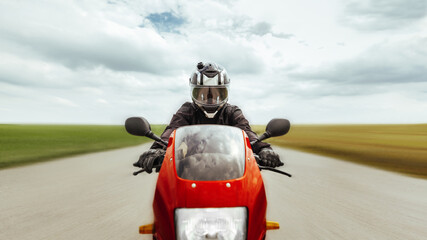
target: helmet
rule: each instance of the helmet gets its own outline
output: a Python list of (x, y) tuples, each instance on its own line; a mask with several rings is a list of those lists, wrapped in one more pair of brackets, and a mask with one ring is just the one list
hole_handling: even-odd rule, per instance
[(197, 64), (197, 69), (193, 73), (190, 78), (190, 83), (192, 99), (196, 106), (197, 106), (205, 113), (206, 117), (210, 118), (214, 118), (216, 114), (225, 104), (228, 100), (228, 91), (230, 80), (225, 69), (221, 66), (215, 63), (203, 63), (201, 62)]

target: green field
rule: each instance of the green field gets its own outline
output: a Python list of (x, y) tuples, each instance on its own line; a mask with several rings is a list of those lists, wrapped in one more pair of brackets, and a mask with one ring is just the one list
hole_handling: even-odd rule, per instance
[[(0, 168), (4, 168), (37, 162), (49, 160), (61, 157), (91, 152), (107, 150), (140, 144), (144, 142), (153, 141), (147, 138), (129, 135), (126, 131), (123, 126), (82, 125), (18, 125), (0, 124)], [(153, 126), (153, 131), (157, 133), (161, 133), (165, 126), (161, 125)]]
[[(416, 124), (408, 125), (400, 124), (398, 125), (298, 125), (292, 126), (290, 132), (284, 136), (267, 140), (273, 144), (281, 146), (333, 157), (398, 172), (423, 178), (427, 178), (427, 124)], [(253, 128), (259, 133), (263, 132), (264, 127), (258, 126)]]

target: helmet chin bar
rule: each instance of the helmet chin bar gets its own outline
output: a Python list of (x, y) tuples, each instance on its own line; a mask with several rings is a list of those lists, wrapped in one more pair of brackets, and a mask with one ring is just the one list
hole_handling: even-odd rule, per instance
[(218, 111), (216, 111), (213, 113), (208, 113), (206, 110), (202, 109), (204, 113), (207, 118), (214, 118)]
[(208, 107), (199, 105), (199, 106), (204, 113), (207, 118), (214, 118), (217, 113), (222, 106)]
[(207, 118), (214, 118), (215, 116), (218, 112), (224, 105), (225, 103), (222, 104), (218, 106), (212, 107), (202, 106), (204, 105), (198, 104), (196, 102), (196, 104), (203, 112)]

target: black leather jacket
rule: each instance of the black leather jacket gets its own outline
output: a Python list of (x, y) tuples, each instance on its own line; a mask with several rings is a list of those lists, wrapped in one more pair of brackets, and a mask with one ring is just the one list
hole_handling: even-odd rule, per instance
[[(169, 137), (173, 131), (179, 127), (188, 125), (203, 124), (217, 124), (233, 126), (237, 127), (245, 131), (249, 138), (251, 142), (257, 139), (257, 135), (252, 131), (248, 121), (244, 116), (241, 110), (237, 106), (228, 104), (228, 103), (223, 106), (220, 111), (216, 114), (214, 118), (207, 118), (203, 112), (196, 106), (191, 102), (187, 102), (183, 104), (173, 116), (170, 123), (162, 134), (161, 137), (163, 140), (168, 141)], [(271, 149), (270, 144), (262, 142), (258, 142), (253, 146), (253, 152), (257, 155), (262, 148), (267, 148)], [(163, 146), (155, 142), (150, 148), (164, 148)]]

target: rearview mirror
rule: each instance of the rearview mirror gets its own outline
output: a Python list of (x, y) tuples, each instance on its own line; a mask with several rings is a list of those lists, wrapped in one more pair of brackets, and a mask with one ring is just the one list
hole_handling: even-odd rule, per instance
[(266, 133), (270, 136), (268, 137), (273, 137), (285, 135), (290, 129), (290, 124), (289, 120), (285, 119), (273, 119), (267, 124), (266, 129)]
[(132, 118), (128, 118), (125, 123), (125, 127), (128, 133), (138, 136), (148, 136), (151, 132), (151, 127), (149, 123), (145, 118), (139, 117), (130, 117)]
[(154, 140), (158, 142), (166, 147), (169, 143), (163, 140), (151, 131), (151, 127), (149, 123), (145, 118), (141, 117), (131, 117), (126, 120), (125, 125), (127, 132), (133, 135), (140, 136), (144, 136)]
[(266, 132), (260, 136), (256, 141), (251, 142), (252, 145), (257, 142), (264, 140), (271, 137), (275, 137), (285, 135), (290, 129), (290, 124), (289, 120), (285, 119), (273, 119), (267, 124), (266, 128)]

